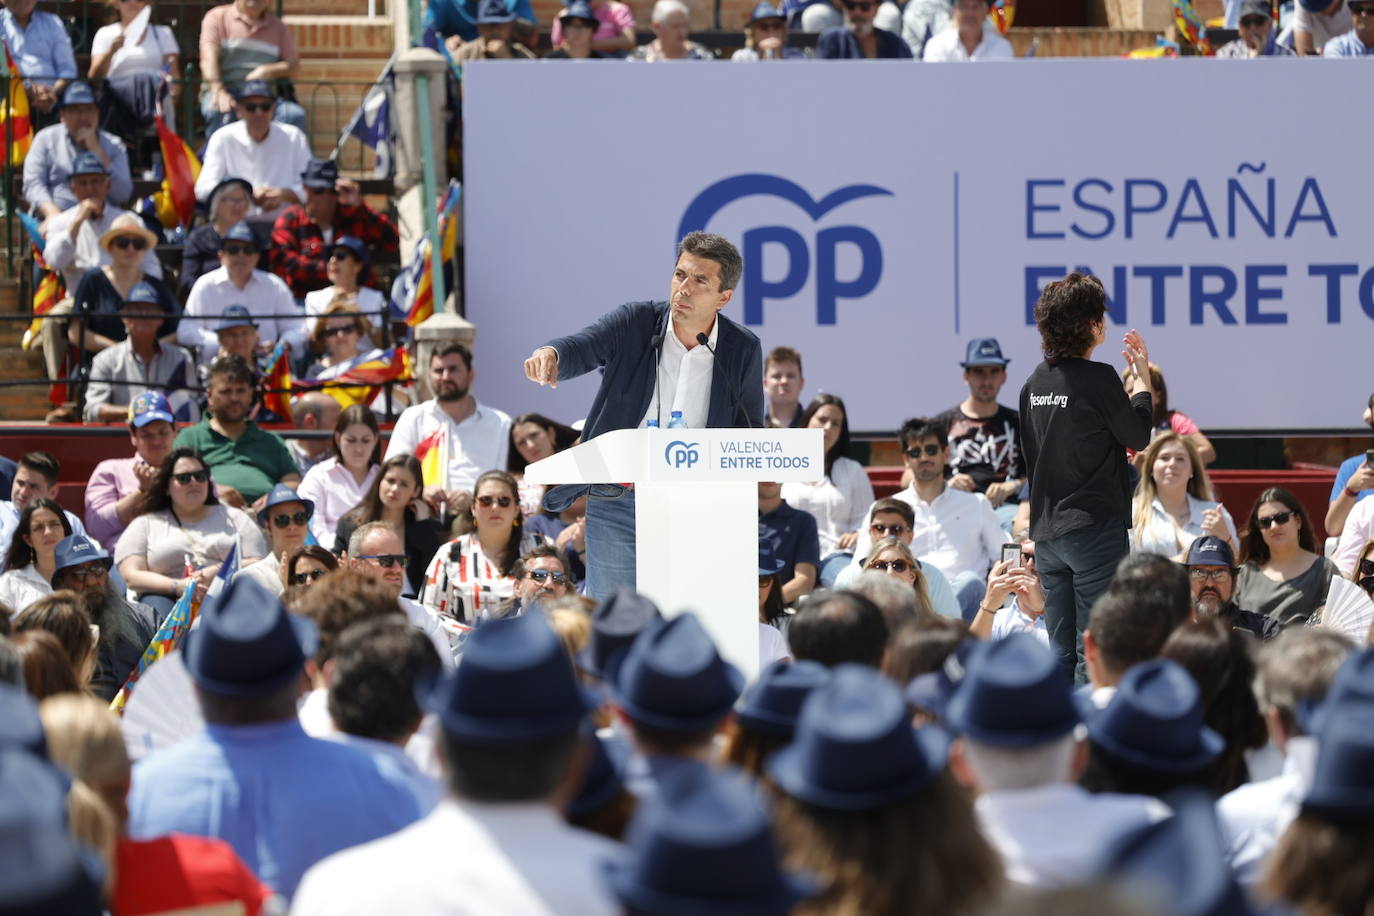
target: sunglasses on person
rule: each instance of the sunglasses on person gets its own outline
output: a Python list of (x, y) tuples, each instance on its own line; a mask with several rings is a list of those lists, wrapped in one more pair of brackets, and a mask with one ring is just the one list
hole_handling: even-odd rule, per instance
[(371, 561), (376, 565), (384, 569), (390, 569), (394, 567), (398, 567), (402, 569), (406, 568), (408, 564), (408, 559), (407, 555), (393, 554), (385, 555), (361, 555), (356, 559)]
[(895, 537), (899, 537), (908, 530), (907, 526), (903, 524), (890, 524), (872, 523), (869, 529), (876, 534), (879, 538), (890, 536)]
[(106, 567), (100, 561), (69, 568), (62, 572), (76, 583), (104, 577), (107, 573)]
[(1194, 567), (1189, 569), (1189, 574), (1192, 579), (1198, 581), (1221, 581), (1231, 575), (1231, 571), (1225, 568), (1204, 568)]
[(317, 569), (306, 572), (294, 574), (290, 577), (290, 584), (297, 586), (304, 586), (316, 581), (326, 574), (326, 570), (321, 569)]
[(323, 333), (323, 337), (330, 338), (337, 336), (352, 333), (356, 333), (356, 327), (352, 324), (350, 325), (326, 328)]
[(477, 502), (482, 506), (486, 508), (490, 508), (494, 506), (498, 506), (502, 508), (509, 508), (513, 503), (513, 499), (508, 496), (492, 497), (494, 496), (482, 496), (477, 498)]
[(890, 561), (874, 561), (868, 565), (867, 569), (883, 572), (891, 571), (899, 574), (907, 572), (911, 567), (903, 558)]
[(309, 521), (310, 515), (307, 511), (303, 510), (292, 513), (283, 513), (272, 516), (271, 520), (274, 526), (279, 529), (284, 529), (291, 525), (304, 526)]
[(120, 236), (111, 241), (112, 247), (124, 250), (132, 248), (133, 250), (140, 251), (144, 250), (149, 246), (145, 238), (134, 236)]
[(1276, 513), (1270, 516), (1261, 516), (1256, 519), (1258, 525), (1260, 529), (1267, 529), (1273, 526), (1281, 526), (1287, 524), (1293, 516), (1294, 512), (1290, 510)]
[(560, 570), (528, 570), (525, 577), (536, 582), (542, 583), (550, 579), (554, 582), (560, 584), (565, 584), (569, 581), (567, 575)]
[(924, 454), (925, 456), (932, 457), (938, 454), (941, 448), (938, 444), (926, 444), (924, 447), (916, 446), (904, 450), (903, 453), (906, 457), (913, 458), (917, 458)]
[(221, 251), (226, 254), (232, 256), (239, 256), (243, 255), (256, 254), (258, 250), (256, 246), (238, 243), (227, 243), (221, 246)]
[(1260, 27), (1272, 21), (1269, 17), (1257, 16), (1250, 16), (1242, 18), (1239, 22), (1240, 26), (1245, 28)]
[(194, 483), (204, 483), (208, 482), (210, 475), (209, 471), (204, 469), (192, 472), (176, 473), (172, 475), (172, 480), (179, 484), (184, 486)]
[(270, 112), (274, 106), (274, 102), (268, 101), (267, 102), (247, 103), (249, 102), (240, 103), (245, 112), (252, 113), (263, 113)]

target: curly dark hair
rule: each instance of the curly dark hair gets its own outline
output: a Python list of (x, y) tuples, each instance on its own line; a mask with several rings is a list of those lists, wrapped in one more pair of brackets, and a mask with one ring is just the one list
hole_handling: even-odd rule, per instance
[(1042, 341), (1042, 351), (1046, 361), (1052, 363), (1083, 356), (1094, 344), (1094, 325), (1105, 320), (1106, 306), (1106, 293), (1101, 281), (1095, 276), (1072, 272), (1062, 280), (1051, 282), (1045, 286), (1034, 308), (1034, 315)]
[[(172, 506), (170, 487), (173, 471), (178, 461), (184, 458), (191, 458), (198, 462), (206, 472), (210, 472), (210, 467), (196, 449), (182, 447), (173, 450), (163, 462), (153, 485), (144, 499), (141, 514), (169, 510)], [(207, 486), (206, 505), (214, 505), (218, 503), (213, 482)]]

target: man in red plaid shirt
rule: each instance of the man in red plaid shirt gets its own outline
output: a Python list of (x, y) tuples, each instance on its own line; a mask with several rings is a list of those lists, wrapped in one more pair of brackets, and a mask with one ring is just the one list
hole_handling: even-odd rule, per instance
[[(304, 204), (290, 207), (278, 217), (272, 232), (272, 243), (269, 253), (271, 270), (286, 282), (297, 300), (303, 300), (307, 292), (329, 286), (326, 267), (330, 243), (342, 236), (352, 236), (362, 240), (371, 249), (374, 260), (383, 253), (395, 252), (398, 247), (398, 235), (390, 219), (363, 203), (358, 183), (339, 177), (337, 165), (333, 160), (312, 158), (302, 176), (306, 197)], [(370, 266), (365, 266), (360, 281), (364, 287), (375, 283)]]

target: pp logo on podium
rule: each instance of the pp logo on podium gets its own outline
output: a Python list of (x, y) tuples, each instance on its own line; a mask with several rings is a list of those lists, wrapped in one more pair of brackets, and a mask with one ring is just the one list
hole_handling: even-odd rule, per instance
[[(883, 274), (883, 250), (878, 238), (868, 227), (857, 225), (828, 226), (815, 233), (814, 244), (790, 226), (766, 225), (744, 230), (741, 241), (744, 266), (743, 283), (743, 315), (746, 326), (764, 324), (764, 302), (790, 299), (800, 292), (815, 272), (816, 325), (837, 325), (840, 300), (862, 299), (876, 289)], [(840, 187), (817, 200), (798, 184), (782, 176), (753, 173), (730, 176), (707, 187), (689, 203), (678, 225), (677, 240), (694, 230), (703, 230), (719, 210), (742, 198), (758, 196), (779, 198), (797, 206), (814, 222), (849, 202), (871, 197), (893, 197), (893, 191), (872, 185), (857, 184)], [(859, 267), (857, 275), (850, 278), (839, 277), (839, 248), (846, 246), (855, 250)], [(778, 276), (777, 261), (786, 264), (780, 279), (766, 279)], [(769, 247), (783, 249), (765, 256)], [(766, 262), (775, 268), (765, 272)]]
[(679, 469), (691, 469), (700, 459), (699, 443), (689, 443), (679, 440), (675, 440), (666, 447), (664, 455), (665, 462), (670, 468)]

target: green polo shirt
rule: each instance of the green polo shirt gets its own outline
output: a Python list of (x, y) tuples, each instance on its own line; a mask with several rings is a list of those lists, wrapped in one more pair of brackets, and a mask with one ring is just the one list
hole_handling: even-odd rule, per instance
[(249, 421), (245, 430), (237, 440), (232, 440), (213, 430), (208, 414), (199, 424), (182, 429), (175, 441), (174, 446), (196, 449), (211, 469), (214, 481), (221, 486), (231, 486), (238, 490), (247, 502), (252, 503), (270, 490), (273, 485), (287, 475), (299, 475), (299, 470), (282, 439)]

